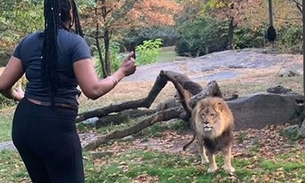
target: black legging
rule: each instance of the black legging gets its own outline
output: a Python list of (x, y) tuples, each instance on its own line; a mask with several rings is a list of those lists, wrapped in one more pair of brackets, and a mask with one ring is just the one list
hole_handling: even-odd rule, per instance
[(52, 109), (49, 107), (34, 104), (23, 98), (19, 103), (13, 118), (12, 139), (20, 155), (24, 162), (31, 179), (35, 183), (84, 183), (84, 174), (82, 158), (82, 151), (79, 137), (76, 130), (75, 121), (77, 110), (61, 108)]

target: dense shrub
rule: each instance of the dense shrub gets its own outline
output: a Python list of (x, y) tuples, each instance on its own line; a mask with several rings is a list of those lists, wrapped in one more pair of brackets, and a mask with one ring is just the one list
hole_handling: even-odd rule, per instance
[(143, 44), (139, 45), (136, 47), (137, 57), (137, 62), (139, 65), (143, 65), (152, 63), (156, 62), (161, 50), (160, 51), (160, 47), (162, 44), (162, 39), (158, 38), (154, 40), (148, 40), (143, 42)]
[(176, 27), (170, 26), (166, 26), (162, 27), (144, 27), (136, 30), (132, 29), (130, 30), (126, 30), (126, 33), (121, 41), (121, 43), (123, 50), (120, 51), (125, 51), (129, 49), (131, 43), (135, 43), (136, 45), (140, 45), (144, 43), (144, 41), (155, 40), (159, 38), (162, 39), (162, 46), (172, 46), (176, 44), (176, 41), (179, 35), (177, 31)]
[(183, 56), (189, 56), (197, 54), (193, 52), (191, 47), (187, 40), (186, 40), (182, 38), (180, 39), (178, 39), (175, 49), (176, 53), (178, 53), (178, 55)]
[(227, 28), (225, 24), (221, 22), (219, 22), (212, 18), (198, 18), (191, 22), (186, 22), (181, 24), (178, 28), (180, 35), (179, 39), (177, 40), (176, 51), (178, 55), (183, 56), (198, 56), (202, 55), (216, 51), (220, 51), (225, 49), (227, 44), (227, 36), (225, 33)]
[(265, 33), (264, 29), (261, 29), (257, 31), (254, 31), (247, 27), (239, 27), (234, 30), (234, 38), (233, 47), (234, 49), (253, 48), (260, 48), (265, 46)]
[[(227, 49), (228, 37), (228, 22), (219, 22), (212, 18), (204, 17), (206, 18), (198, 18), (192, 21), (182, 21), (178, 27), (180, 35), (177, 41), (176, 48), (176, 52), (181, 56), (198, 56), (206, 54), (217, 51), (221, 51)], [(266, 37), (266, 33), (268, 26), (264, 26), (255, 30), (251, 28), (244, 25), (240, 25), (234, 29), (233, 49), (256, 48), (263, 48), (269, 45)], [(302, 26), (288, 25), (277, 29), (276, 26), (277, 38), (273, 46), (280, 49), (282, 52), (297, 53), (302, 53)]]
[[(158, 38), (154, 40), (147, 40), (143, 42), (144, 43), (137, 46), (136, 47), (137, 64), (142, 65), (143, 65), (156, 62), (157, 58), (159, 55), (160, 51), (160, 47), (162, 44), (162, 39)], [(120, 53), (120, 46), (118, 42), (111, 41), (110, 44), (110, 54), (111, 68), (112, 72), (117, 70), (120, 66), (123, 60), (127, 56), (123, 53)], [(98, 58), (97, 52), (94, 52), (95, 69), (99, 76), (102, 77), (102, 66), (99, 59)], [(104, 52), (104, 49), (101, 50)]]
[[(124, 58), (123, 57), (119, 55), (120, 47), (118, 42), (111, 41), (110, 44), (109, 50), (111, 66), (111, 71), (113, 72), (117, 70), (120, 66)], [(103, 77), (102, 68), (102, 66), (99, 58), (98, 53), (99, 52), (95, 51), (93, 52), (93, 56), (95, 64), (95, 69), (98, 75), (98, 76)], [(104, 48), (102, 48), (102, 55), (105, 51)]]
[(302, 36), (303, 32), (302, 26), (295, 26), (290, 25), (292, 26), (286, 26), (278, 29), (278, 34), (277, 45), (284, 51), (294, 53), (302, 53)]

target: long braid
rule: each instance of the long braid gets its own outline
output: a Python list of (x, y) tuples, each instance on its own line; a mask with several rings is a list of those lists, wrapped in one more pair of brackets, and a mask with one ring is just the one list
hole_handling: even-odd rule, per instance
[(57, 91), (58, 76), (57, 69), (57, 48), (58, 46), (57, 41), (58, 29), (60, 13), (60, 8), (58, 0), (44, 0), (45, 6), (44, 5), (45, 24), (44, 37), (42, 57), (42, 81), (44, 85), (50, 89), (51, 101), (52, 106), (54, 106), (54, 98)]
[(73, 13), (72, 11), (75, 28), (75, 33), (83, 37), (83, 33), (81, 27), (78, 13), (77, 9), (76, 4), (73, 0), (44, 0), (44, 9), (45, 23), (44, 38), (42, 56), (42, 61), (41, 65), (42, 69), (42, 82), (44, 86), (50, 88), (51, 103), (53, 107), (55, 102), (54, 99), (57, 91), (58, 81), (58, 70), (57, 72), (58, 64), (58, 57), (57, 52), (58, 44), (57, 40), (58, 30), (60, 27), (69, 30), (64, 24), (69, 18), (69, 12), (72, 7)]
[(80, 23), (80, 21), (79, 17), (78, 12), (75, 1), (73, 0), (71, 0), (72, 2), (73, 15), (75, 23), (75, 33), (78, 34), (82, 37), (84, 36)]

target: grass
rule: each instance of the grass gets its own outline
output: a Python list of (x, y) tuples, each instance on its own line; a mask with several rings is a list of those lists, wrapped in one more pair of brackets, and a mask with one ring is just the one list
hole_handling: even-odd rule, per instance
[(9, 141), (11, 138), (12, 119), (12, 115), (10, 114), (2, 114), (1, 112), (0, 119), (0, 142), (2, 142)]
[[(117, 182), (122, 183), (147, 182), (174, 183), (179, 182), (183, 183), (194, 182), (199, 183), (222, 182), (228, 183), (241, 182), (247, 183), (264, 182), (273, 182), (284, 183), (289, 181), (302, 183), (305, 178), (305, 151), (301, 149), (294, 150), (290, 150), (286, 153), (280, 153), (271, 157), (266, 157), (259, 152), (262, 146), (259, 139), (246, 148), (248, 148), (247, 153), (234, 158), (232, 164), (236, 170), (235, 175), (230, 175), (223, 171), (222, 167), (224, 158), (217, 154), (216, 161), (220, 169), (212, 174), (207, 172), (208, 165), (200, 165), (200, 159), (197, 154), (187, 153), (179, 151), (167, 151), (150, 148), (149, 146), (141, 146), (152, 139), (161, 139), (159, 145), (166, 149), (170, 148), (169, 144), (173, 143), (186, 128), (185, 123), (178, 121), (170, 126), (167, 124), (157, 124), (144, 130), (131, 141), (117, 140), (101, 147), (95, 152), (84, 152), (84, 161), (86, 176), (86, 183), (95, 183), (100, 182), (113, 183)], [(27, 183), (31, 182), (19, 155), (16, 151), (5, 150), (0, 152), (0, 183), (16, 183), (18, 182)], [(248, 141), (247, 132), (241, 132), (236, 135), (239, 143), (243, 143)], [(169, 139), (164, 135), (170, 130), (177, 131), (178, 136), (175, 138), (175, 134), (169, 133)], [(100, 131), (105, 133), (114, 129), (114, 127), (109, 127), (105, 130)], [(102, 156), (93, 156), (97, 152), (102, 153)], [(162, 141), (168, 141), (168, 144), (162, 144)], [(87, 128), (88, 132), (93, 129)]]
[(175, 50), (174, 52), (175, 47), (173, 46), (169, 46), (171, 47), (165, 47), (161, 48), (161, 50), (160, 54), (157, 59), (157, 62), (164, 62), (176, 60), (181, 58), (185, 58), (183, 57), (177, 56)]
[(15, 151), (3, 150), (5, 151), (0, 151), (0, 182), (3, 183), (11, 183), (24, 182), (22, 183), (30, 182), (29, 179), (29, 178), (24, 165), (18, 153)]
[[(243, 182), (247, 183), (256, 182), (276, 182), (283, 183), (288, 181), (301, 183), (305, 178), (305, 152), (300, 154), (293, 152), (288, 155), (280, 155), (276, 156), (271, 159), (267, 159), (259, 155), (250, 157), (236, 158), (233, 161), (233, 165), (236, 169), (236, 173), (233, 175), (226, 174), (221, 167), (222, 157), (217, 156), (216, 160), (220, 168), (213, 174), (207, 172), (208, 165), (199, 166), (199, 156), (186, 156), (176, 153), (166, 153), (148, 150), (136, 150), (130, 149), (119, 154), (115, 154), (97, 159), (93, 158), (90, 152), (84, 153), (84, 160), (86, 175), (86, 183), (108, 182), (112, 183), (116, 182), (120, 183), (143, 182), (175, 183), (178, 182), (184, 183), (193, 182), (203, 183), (218, 182)], [(18, 154), (14, 151), (2, 151), (0, 154), (0, 165), (1, 169), (0, 174), (0, 182), (6, 183), (15, 182), (30, 182), (29, 178)]]

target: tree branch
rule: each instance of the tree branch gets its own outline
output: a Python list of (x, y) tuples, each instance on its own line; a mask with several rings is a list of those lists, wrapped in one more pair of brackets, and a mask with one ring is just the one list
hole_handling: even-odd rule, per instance
[(146, 128), (158, 122), (165, 121), (176, 118), (180, 118), (179, 117), (184, 111), (182, 108), (178, 107), (174, 108), (172, 108), (156, 113), (148, 118), (140, 122), (133, 126), (123, 130), (116, 130), (104, 136), (100, 136), (98, 139), (91, 142), (84, 147), (84, 150), (88, 151), (91, 150), (95, 149), (102, 144), (106, 143), (111, 140), (118, 139), (122, 138), (135, 133), (139, 132), (145, 128)]

